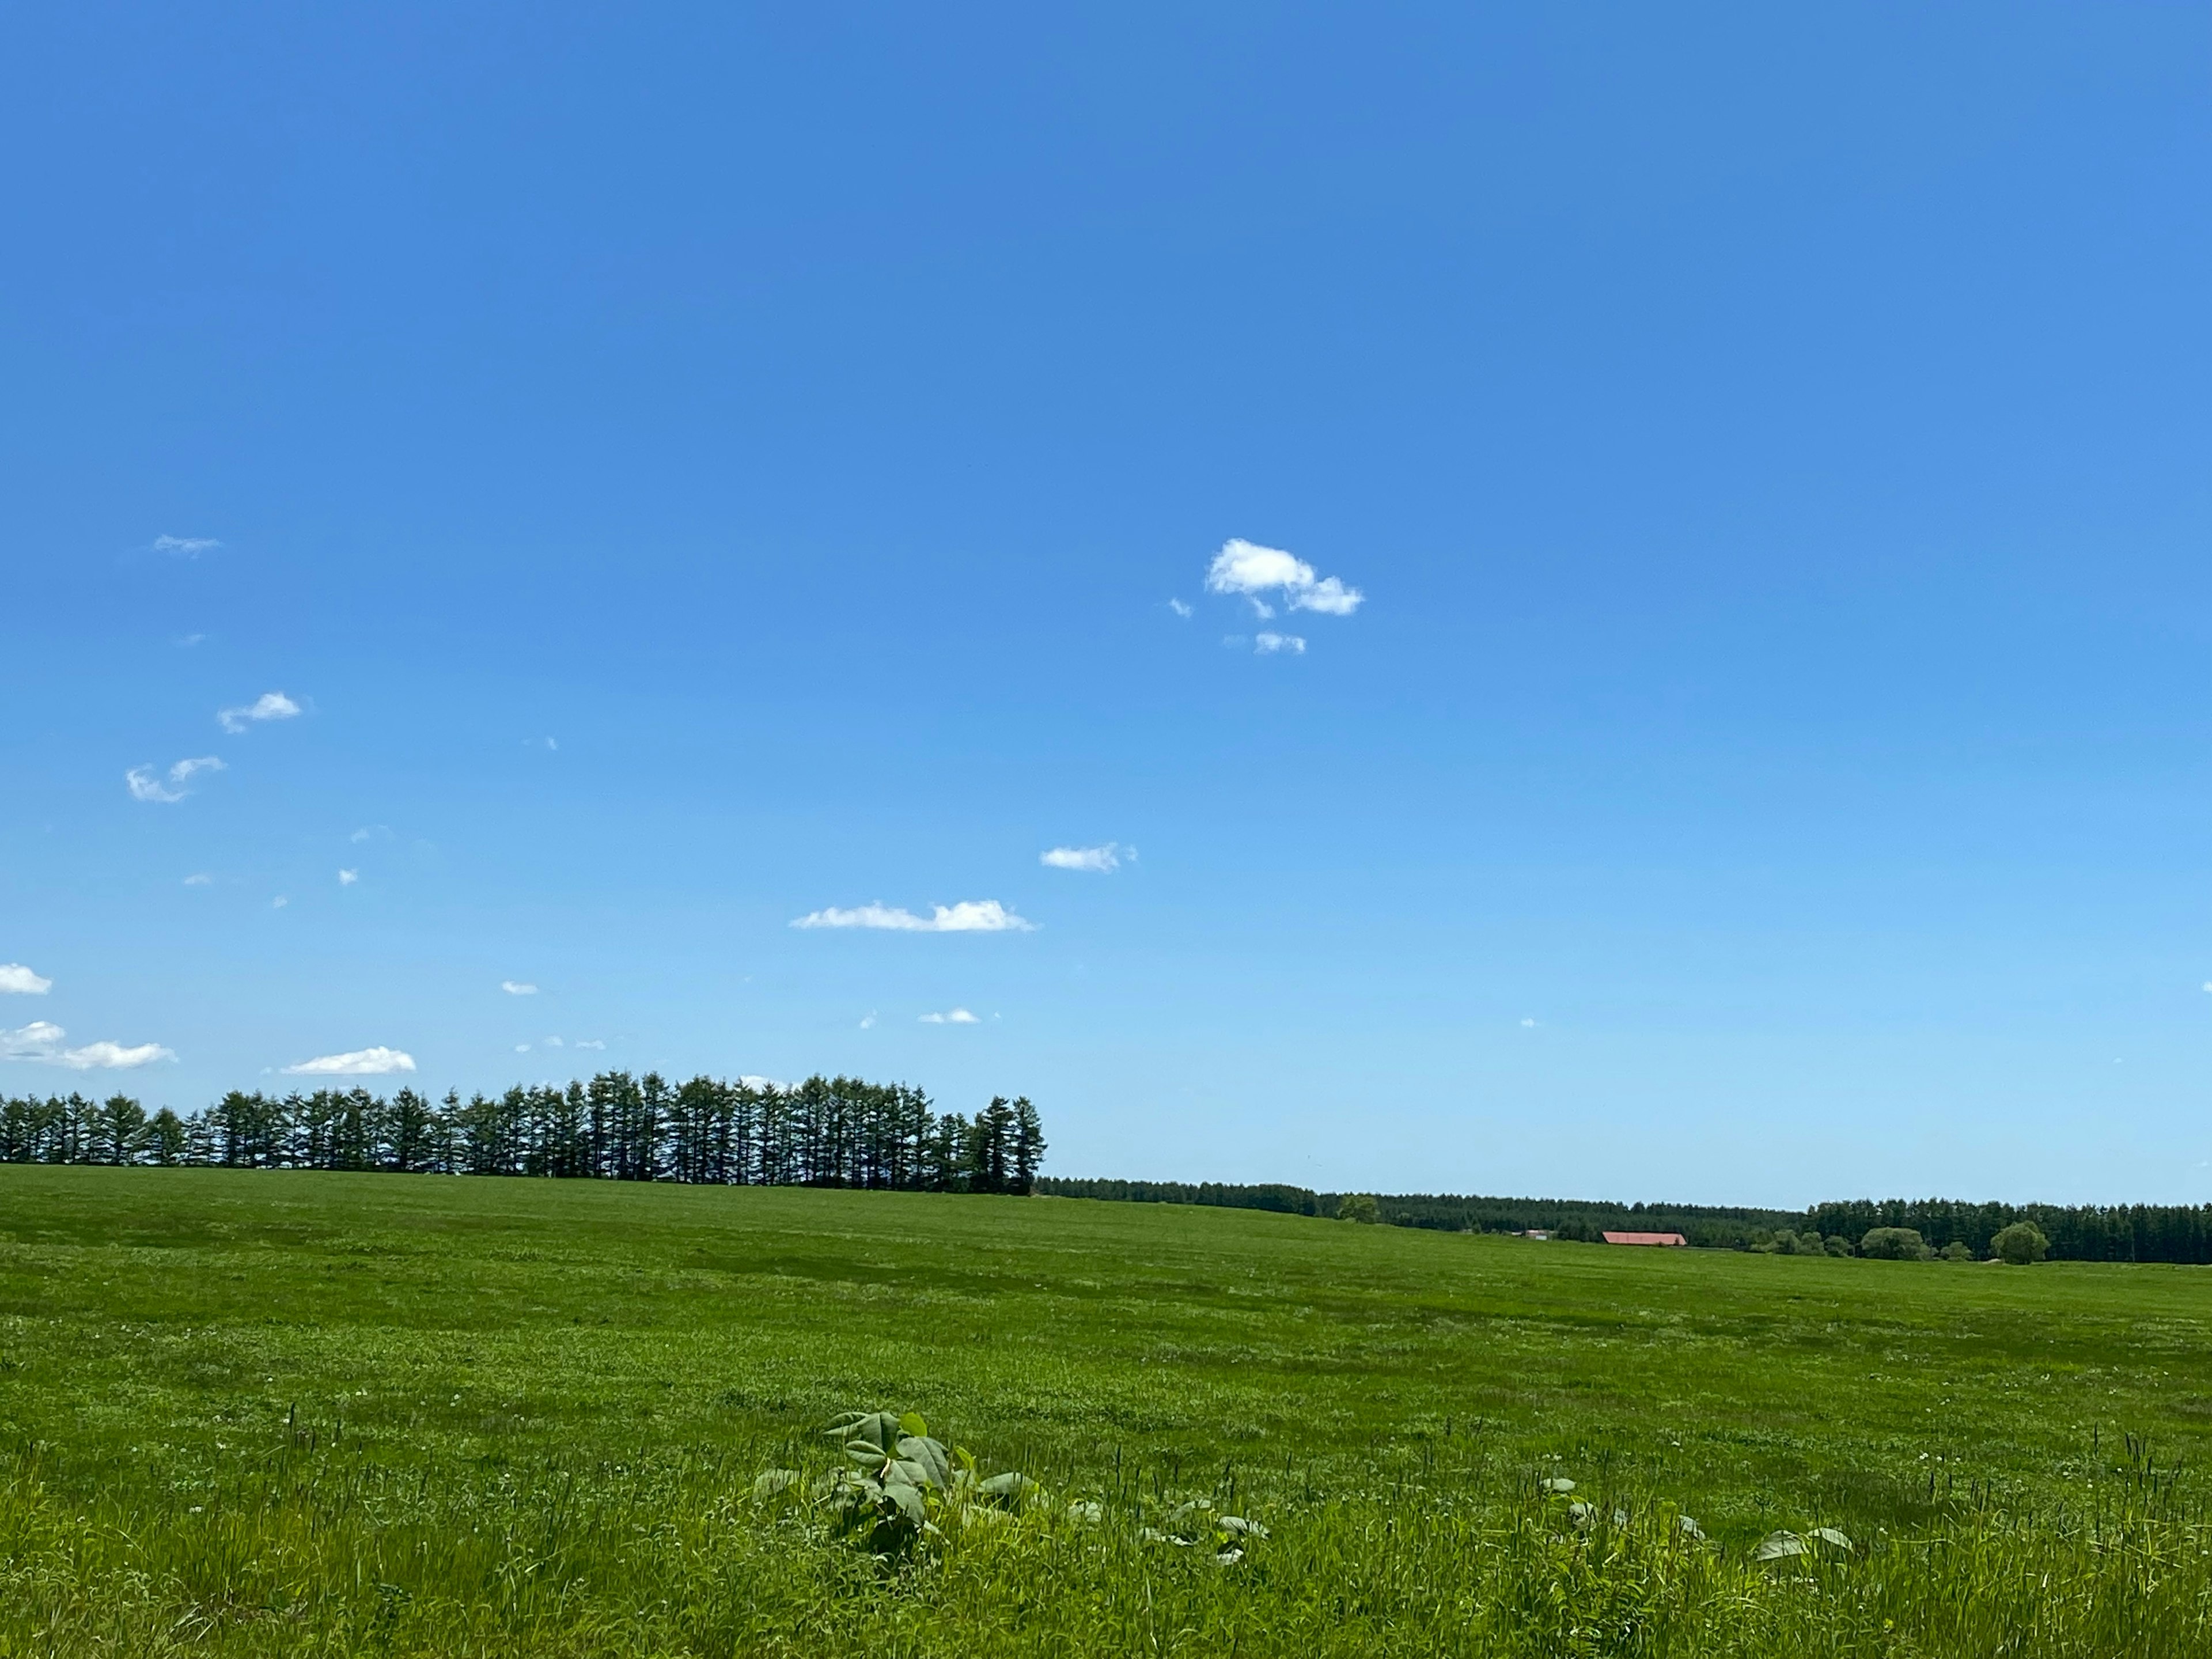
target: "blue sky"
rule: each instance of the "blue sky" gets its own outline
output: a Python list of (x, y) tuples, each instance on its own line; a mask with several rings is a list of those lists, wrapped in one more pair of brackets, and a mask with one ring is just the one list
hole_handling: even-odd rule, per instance
[[(327, 1056), (401, 1051), (436, 1092), (623, 1067), (909, 1079), (963, 1110), (1000, 1091), (1041, 1103), (1058, 1173), (1778, 1203), (1891, 1191), (2087, 1200), (2212, 1199), (2211, 579), (2212, 133), (2202, 7), (684, 9), (71, 7), (10, 18), (0, 76), (11, 232), (0, 268), (0, 640), (9, 690), (0, 835), (0, 1090), (114, 1089), (186, 1108)], [(997, 927), (854, 927), (870, 908)], [(1053, 867), (1046, 853), (1114, 847), (1113, 870)]]

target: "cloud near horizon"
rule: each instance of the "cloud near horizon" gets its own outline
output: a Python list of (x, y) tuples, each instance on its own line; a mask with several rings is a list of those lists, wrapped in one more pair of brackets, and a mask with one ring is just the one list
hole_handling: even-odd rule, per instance
[(49, 992), (52, 982), (51, 979), (39, 975), (27, 966), (21, 963), (0, 963), (0, 994), (44, 995)]
[(22, 1028), (0, 1030), (0, 1059), (57, 1065), (71, 1070), (129, 1069), (176, 1057), (170, 1048), (154, 1043), (129, 1046), (102, 1040), (75, 1048), (64, 1048), (65, 1030), (47, 1021), (35, 1021)]
[(507, 994), (517, 996), (526, 996), (538, 994), (538, 988), (535, 983), (518, 981), (511, 980), (501, 980), (500, 988)]
[(150, 765), (131, 768), (125, 774), (126, 785), (133, 799), (144, 802), (173, 803), (185, 798), (190, 792), (186, 786), (192, 776), (202, 770), (221, 771), (227, 769), (225, 763), (215, 756), (181, 759), (167, 769), (166, 787)]
[(1120, 867), (1124, 851), (1132, 860), (1135, 858), (1134, 849), (1123, 849), (1118, 842), (1110, 842), (1090, 848), (1055, 847), (1040, 854), (1040, 863), (1048, 867), (1095, 873), (1112, 873)]
[(1035, 925), (1005, 908), (998, 900), (963, 901), (951, 906), (933, 906), (933, 915), (925, 918), (905, 909), (884, 906), (880, 901), (854, 908), (827, 908), (792, 921), (789, 926), (798, 928), (854, 928), (892, 931), (940, 933), (987, 933), (1035, 931)]
[(252, 723), (295, 718), (303, 712), (300, 705), (279, 690), (264, 693), (252, 704), (218, 710), (217, 718), (224, 731), (233, 733), (243, 732)]
[(359, 1050), (318, 1057), (282, 1068), (284, 1074), (320, 1076), (362, 1076), (412, 1073), (417, 1068), (412, 1055), (387, 1047), (377, 1046)]
[(1274, 613), (1261, 596), (1272, 594), (1291, 609), (1348, 617), (1364, 601), (1364, 594), (1335, 577), (1318, 578), (1313, 567), (1286, 551), (1232, 538), (1224, 544), (1208, 568), (1205, 584), (1208, 592), (1246, 598), (1263, 619)]
[(977, 1016), (964, 1008), (956, 1007), (947, 1012), (926, 1013), (919, 1017), (919, 1023), (939, 1024), (976, 1024), (981, 1023)]

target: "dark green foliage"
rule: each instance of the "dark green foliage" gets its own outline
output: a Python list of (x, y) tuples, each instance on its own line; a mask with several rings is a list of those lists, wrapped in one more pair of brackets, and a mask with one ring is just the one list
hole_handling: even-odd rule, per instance
[(1031, 1191), (1047, 1147), (1040, 1115), (1029, 1099), (996, 1097), (973, 1118), (937, 1113), (918, 1089), (816, 1076), (794, 1088), (698, 1077), (673, 1089), (657, 1075), (610, 1072), (583, 1081), (434, 1102), (409, 1087), (386, 1100), (362, 1088), (270, 1095), (232, 1091), (205, 1111), (182, 1120), (165, 1107), (149, 1120), (137, 1102), (119, 1094), (98, 1107), (80, 1097), (0, 1100), (0, 1163), (153, 1164), (679, 1182), (704, 1184), (780, 1184), (1016, 1194)]
[(1345, 1194), (1337, 1200), (1334, 1212), (1335, 1219), (1375, 1224), (1381, 1219), (1377, 1201), (1374, 1195), (1364, 1194)]
[(1991, 1241), (1992, 1253), (2005, 1262), (2014, 1265), (2027, 1265), (2045, 1260), (2049, 1251), (2049, 1241), (2032, 1222), (2015, 1222), (2000, 1231)]

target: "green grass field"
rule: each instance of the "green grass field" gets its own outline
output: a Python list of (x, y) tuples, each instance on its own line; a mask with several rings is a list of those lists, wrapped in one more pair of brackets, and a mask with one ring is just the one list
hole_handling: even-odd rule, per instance
[[(2212, 1275), (2187, 1267), (1921, 1264), (1547, 1244), (1231, 1211), (1048, 1200), (314, 1174), (0, 1166), (0, 1653), (820, 1654), (849, 1653), (2152, 1654), (2212, 1652), (2212, 1560), (2196, 1466), (2212, 1432)], [(845, 1407), (921, 1412), (936, 1435), (1041, 1480), (1048, 1494), (1020, 1516), (948, 1529), (915, 1557), (884, 1564), (835, 1537), (801, 1496), (755, 1498), (761, 1470), (835, 1461), (817, 1427)], [(1148, 1537), (1191, 1499), (1266, 1525), (1240, 1562)], [(1825, 1524), (1854, 1545), (1757, 1564), (1759, 1540)]]

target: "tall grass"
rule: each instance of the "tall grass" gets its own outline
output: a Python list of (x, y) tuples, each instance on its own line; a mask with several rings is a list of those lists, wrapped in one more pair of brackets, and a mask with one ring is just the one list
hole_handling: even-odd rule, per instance
[[(1258, 1480), (1226, 1470), (1218, 1486), (1194, 1493), (1157, 1462), (1059, 1471), (1052, 1497), (1018, 1520), (962, 1531), (911, 1560), (884, 1564), (829, 1537), (801, 1503), (754, 1498), (753, 1472), (793, 1456), (789, 1444), (654, 1457), (632, 1466), (550, 1461), (531, 1470), (388, 1467), (301, 1436), (300, 1443), (226, 1462), (211, 1483), (163, 1497), (141, 1490), (73, 1500), (39, 1454), (23, 1453), (0, 1478), (0, 1653), (9, 1655), (980, 1655), (983, 1654), (1668, 1656), (2168, 1656), (2212, 1652), (2212, 1531), (2191, 1487), (2135, 1449), (2065, 1504), (2021, 1512), (1979, 1495), (1952, 1499), (1930, 1525), (1855, 1539), (1855, 1549), (1759, 1564), (1746, 1544), (1699, 1539), (1665, 1496), (1593, 1480), (1566, 1497), (1481, 1449), (1326, 1493), (1293, 1475)], [(1221, 1565), (1210, 1551), (1146, 1540), (1166, 1506), (1194, 1497), (1238, 1504), (1269, 1528), (1241, 1562)]]

